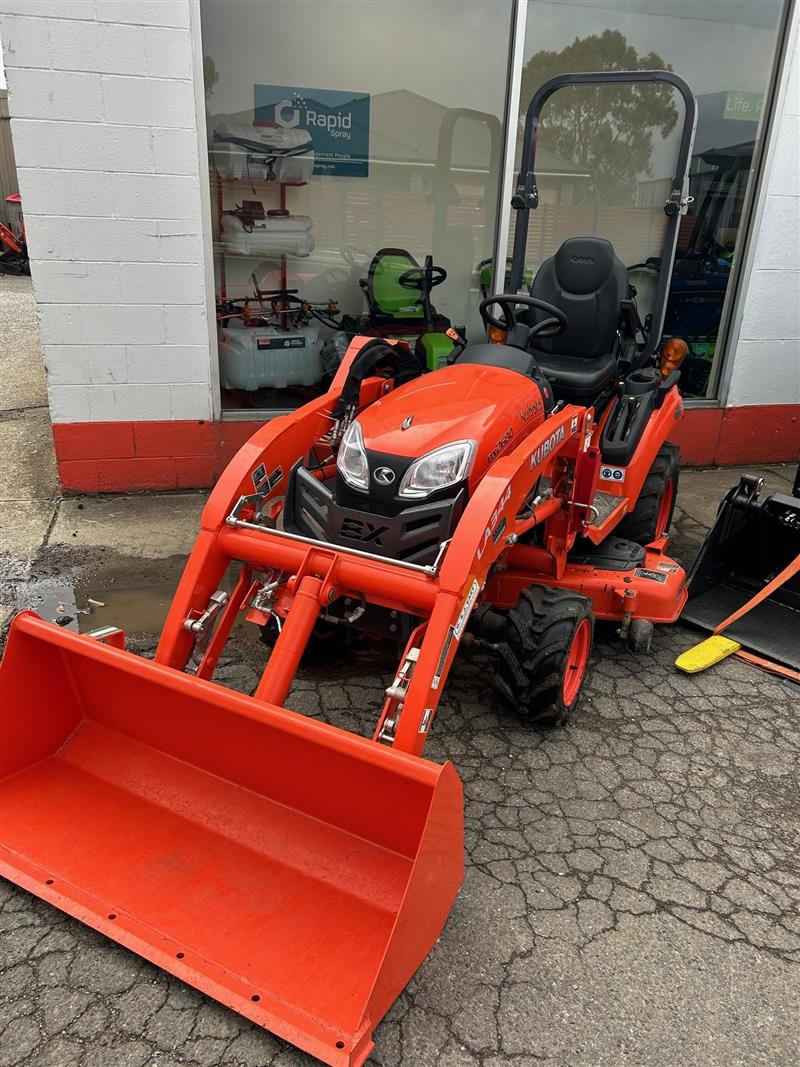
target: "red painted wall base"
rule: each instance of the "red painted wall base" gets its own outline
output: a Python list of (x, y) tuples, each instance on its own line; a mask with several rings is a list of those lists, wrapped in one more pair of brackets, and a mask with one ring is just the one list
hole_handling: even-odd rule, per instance
[[(56, 456), (63, 491), (82, 493), (208, 488), (212, 485), (233, 455), (258, 427), (261, 422), (225, 422), (170, 421), (159, 422), (61, 423), (53, 425)], [(671, 437), (680, 446), (683, 465), (698, 466), (800, 461), (800, 404), (719, 409), (690, 409)]]

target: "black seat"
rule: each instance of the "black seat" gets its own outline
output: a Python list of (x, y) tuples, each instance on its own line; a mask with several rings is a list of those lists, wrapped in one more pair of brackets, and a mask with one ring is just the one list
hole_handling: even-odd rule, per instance
[[(531, 351), (545, 376), (551, 381), (557, 399), (588, 406), (615, 377), (619, 355), (618, 333), (623, 315), (622, 303), (628, 299), (628, 280), (625, 265), (618, 259), (610, 242), (597, 236), (567, 239), (554, 255), (541, 264), (530, 290), (531, 295), (554, 305), (565, 313), (569, 325), (565, 332), (551, 340), (535, 338)], [(541, 311), (531, 311), (531, 321), (540, 321), (547, 316)]]

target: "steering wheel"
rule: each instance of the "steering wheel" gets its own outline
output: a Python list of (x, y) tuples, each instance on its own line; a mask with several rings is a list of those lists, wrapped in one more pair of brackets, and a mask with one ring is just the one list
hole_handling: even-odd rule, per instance
[(414, 267), (403, 273), (398, 279), (398, 284), (407, 289), (428, 293), (434, 288), (446, 280), (447, 274), (446, 269), (433, 265), (433, 256), (429, 255), (425, 258), (424, 268)]
[[(535, 337), (544, 338), (551, 338), (561, 335), (568, 327), (568, 319), (561, 309), (541, 299), (521, 294), (495, 294), (483, 300), (478, 307), (484, 324), (506, 332), (510, 335), (517, 329), (517, 320), (514, 308), (519, 305), (538, 309), (546, 313), (548, 317), (530, 327), (527, 342)], [(496, 303), (503, 309), (504, 320), (499, 320), (487, 310)]]

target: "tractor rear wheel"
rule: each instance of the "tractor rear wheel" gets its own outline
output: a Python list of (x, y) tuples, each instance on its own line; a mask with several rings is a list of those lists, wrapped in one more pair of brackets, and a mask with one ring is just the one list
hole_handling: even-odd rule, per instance
[(614, 531), (615, 535), (645, 546), (668, 533), (673, 514), (679, 479), (679, 451), (678, 446), (668, 443), (663, 445), (652, 464), (634, 508), (619, 524)]
[(495, 684), (500, 693), (529, 723), (546, 728), (560, 727), (566, 724), (578, 703), (580, 692), (586, 677), (593, 636), (593, 617), (590, 600), (568, 590), (532, 586), (522, 591), (514, 608), (506, 611), (490, 608), (476, 621), (482, 638), (493, 646), (496, 652)]

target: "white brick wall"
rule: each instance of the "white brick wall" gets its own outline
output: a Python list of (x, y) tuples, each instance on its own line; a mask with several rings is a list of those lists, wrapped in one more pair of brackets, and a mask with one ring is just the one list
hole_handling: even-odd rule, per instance
[(800, 8), (796, 7), (793, 50), (783, 108), (775, 135), (775, 149), (769, 164), (766, 197), (754, 248), (753, 267), (745, 296), (739, 336), (733, 356), (732, 372), (727, 401), (729, 406), (748, 406), (766, 404), (800, 404), (800, 35), (798, 31)]
[(188, 0), (0, 0), (0, 20), (14, 141), (44, 347), (53, 422), (206, 419), (212, 413), (205, 281), (201, 235), (200, 181), (206, 181), (198, 150)]

